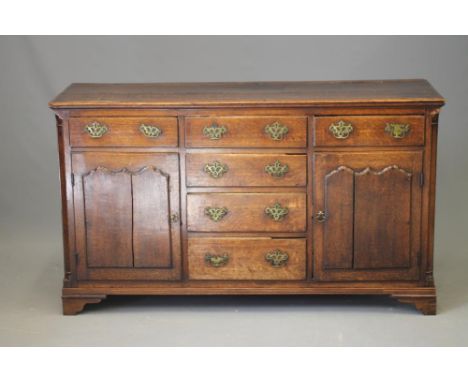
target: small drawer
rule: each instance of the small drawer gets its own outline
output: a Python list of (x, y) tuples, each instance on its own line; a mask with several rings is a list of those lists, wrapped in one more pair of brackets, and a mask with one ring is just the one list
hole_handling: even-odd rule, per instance
[(307, 117), (283, 117), (279, 116), (267, 117), (187, 117), (185, 121), (186, 135), (186, 147), (241, 147), (294, 148), (302, 148), (307, 146)]
[(424, 116), (417, 116), (392, 115), (388, 116), (336, 116), (316, 117), (314, 120), (314, 146), (417, 146), (424, 145)]
[(306, 193), (194, 193), (187, 195), (188, 230), (202, 232), (304, 232), (306, 228)]
[(178, 147), (178, 141), (177, 118), (171, 117), (165, 117), (161, 118), (98, 118), (92, 119), (86, 118), (70, 118), (70, 138), (71, 146), (80, 147), (124, 146), (153, 147)]
[(306, 276), (306, 239), (301, 238), (287, 239), (255, 238), (188, 238), (188, 263), (189, 279), (194, 280), (303, 280)]
[(202, 154), (194, 153), (186, 155), (186, 164), (187, 186), (192, 187), (198, 186), (217, 187), (255, 186), (282, 187), (287, 187), (306, 186), (307, 168), (307, 157), (303, 155), (265, 154)]

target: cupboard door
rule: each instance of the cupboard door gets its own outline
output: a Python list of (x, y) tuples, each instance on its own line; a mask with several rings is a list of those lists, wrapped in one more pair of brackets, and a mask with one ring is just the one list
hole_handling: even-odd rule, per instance
[(318, 153), (314, 155), (315, 171), (314, 200), (314, 236), (315, 276), (322, 280), (411, 280), (418, 279), (419, 274), (421, 202), (422, 187), (420, 183), (422, 167), (422, 152), (357, 153)]
[(181, 259), (180, 249), (179, 196), (178, 154), (148, 154), (102, 153), (91, 152), (73, 154), (72, 161), (74, 180), (74, 193), (78, 279), (83, 280), (163, 280), (180, 279)]

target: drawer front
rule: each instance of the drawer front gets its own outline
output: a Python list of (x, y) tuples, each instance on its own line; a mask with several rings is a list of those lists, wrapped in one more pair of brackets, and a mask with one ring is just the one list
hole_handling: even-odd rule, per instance
[(302, 148), (307, 146), (307, 117), (283, 117), (279, 116), (267, 117), (216, 117), (189, 117), (185, 119), (186, 133), (186, 147), (257, 147), (280, 148), (288, 147), (293, 148)]
[(307, 157), (303, 155), (265, 154), (221, 154), (187, 154), (186, 161), (187, 186), (191, 187), (198, 186), (221, 187), (254, 186), (283, 187), (306, 186), (307, 168)]
[(81, 147), (119, 146), (160, 147), (178, 147), (178, 141), (177, 118), (171, 117), (165, 117), (161, 118), (97, 118), (93, 119), (85, 118), (70, 118), (70, 141), (72, 146)]
[(195, 193), (187, 195), (188, 230), (202, 232), (304, 232), (306, 228), (306, 193)]
[(295, 239), (247, 238), (188, 238), (188, 257), (189, 279), (194, 280), (303, 280), (306, 276), (306, 239), (301, 238)]
[(315, 117), (314, 146), (404, 146), (411, 145), (415, 146), (424, 145), (424, 116), (406, 116), (399, 115), (395, 116), (337, 116)]

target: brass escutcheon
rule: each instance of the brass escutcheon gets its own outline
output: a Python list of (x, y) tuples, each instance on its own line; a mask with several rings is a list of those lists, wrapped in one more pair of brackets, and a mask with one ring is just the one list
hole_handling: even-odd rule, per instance
[(174, 214), (173, 212), (170, 216), (170, 221), (173, 223), (175, 223), (179, 221), (179, 215), (176, 211)]
[(315, 219), (320, 223), (324, 222), (327, 218), (327, 214), (323, 211), (318, 211), (316, 214)]

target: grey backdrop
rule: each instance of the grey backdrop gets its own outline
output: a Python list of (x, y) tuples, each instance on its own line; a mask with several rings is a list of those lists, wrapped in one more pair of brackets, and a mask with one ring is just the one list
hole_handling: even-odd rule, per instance
[[(3, 312), (0, 318), (0, 344), (119, 344), (290, 344), (468, 344), (468, 334), (457, 332), (462, 321), (467, 319), (468, 305), (467, 267), (468, 263), (468, 152), (468, 37), (127, 37), (5, 37), (0, 37), (0, 303)], [(440, 116), (436, 225), (435, 276), (439, 291), (440, 314), (435, 318), (422, 318), (403, 306), (386, 301), (379, 304), (372, 300), (355, 299), (348, 305), (341, 299), (298, 299), (292, 304), (281, 298), (276, 300), (188, 298), (183, 299), (151, 298), (109, 302), (74, 319), (60, 317), (59, 299), (62, 274), (60, 205), (56, 135), (53, 115), (46, 103), (71, 82), (153, 82), (376, 79), (393, 79), (397, 78), (427, 78), (448, 101)], [(309, 337), (298, 329), (297, 336), (271, 336), (262, 319), (258, 322), (244, 321), (237, 335), (220, 331), (207, 337), (200, 334), (209, 326), (209, 312), (215, 306), (220, 309), (215, 312), (229, 322), (232, 311), (259, 314), (289, 312), (297, 315), (299, 329), (303, 319), (309, 323), (321, 315), (321, 323), (334, 334), (322, 336), (313, 330)], [(137, 320), (142, 313), (154, 320), (173, 314), (174, 321), (195, 310), (201, 314), (199, 325), (183, 338), (171, 335), (171, 325), (150, 338), (141, 327), (141, 336), (114, 338), (108, 326), (90, 336), (82, 335), (83, 322), (95, 327), (92, 317), (113, 316), (117, 327), (124, 315)], [(402, 314), (407, 318), (399, 322), (408, 332), (395, 329), (395, 333), (382, 336), (379, 325), (371, 318), (380, 313), (381, 320), (392, 320), (391, 316)], [(353, 323), (371, 332), (353, 336), (352, 330), (335, 335), (340, 323), (351, 329)], [(435, 326), (407, 327), (408, 315), (417, 322)], [(336, 315), (336, 311), (348, 315), (350, 321), (340, 321)], [(356, 314), (369, 310), (356, 324)]]

